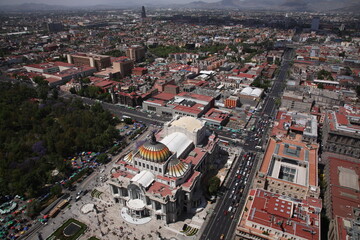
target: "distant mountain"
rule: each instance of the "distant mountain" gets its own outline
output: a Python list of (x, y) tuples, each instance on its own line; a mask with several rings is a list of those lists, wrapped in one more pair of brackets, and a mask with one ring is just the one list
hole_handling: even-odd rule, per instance
[(121, 8), (110, 5), (104, 5), (104, 4), (85, 6), (74, 6), (54, 5), (47, 4), (31, 3), (23, 3), (25, 4), (11, 5), (4, 5), (0, 6), (0, 12), (22, 12), (27, 11), (25, 12), (42, 11), (60, 11), (77, 10), (81, 9), (98, 10), (108, 9)]
[(1, 6), (0, 11), (4, 12), (15, 11), (52, 11), (67, 10), (71, 9), (70, 7), (59, 5), (40, 4), (36, 3), (23, 3), (25, 4), (13, 5), (5, 5)]
[[(146, 5), (149, 7), (160, 7), (183, 8), (214, 9), (232, 9), (255, 10), (295, 11), (315, 11), (324, 12), (329, 11), (360, 12), (359, 4), (359, 0), (222, 0), (210, 3), (201, 0), (183, 4), (163, 4), (155, 1)], [(98, 10), (122, 8), (132, 8), (141, 6), (140, 1), (136, 0), (132, 0), (131, 2), (122, 2), (106, 5), (106, 4), (87, 6), (71, 6), (56, 5), (32, 3), (28, 3), (16, 5), (4, 5), (0, 7), (0, 12), (25, 11), (59, 11), (87, 9), (90, 10)]]
[(182, 6), (198, 8), (237, 8), (247, 10), (265, 10), (288, 11), (318, 11), (320, 12), (325, 11), (342, 10), (346, 11), (350, 9), (353, 11), (357, 11), (359, 5), (358, 0), (221, 0), (221, 1), (212, 3), (208, 3), (201, 1), (192, 2), (187, 4), (179, 5)]

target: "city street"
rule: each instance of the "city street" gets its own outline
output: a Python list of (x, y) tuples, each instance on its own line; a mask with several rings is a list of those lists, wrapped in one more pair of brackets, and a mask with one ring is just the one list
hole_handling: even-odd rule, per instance
[[(242, 172), (246, 160), (243, 156), (239, 156), (238, 160), (235, 162), (230, 174), (228, 176), (229, 181), (231, 182), (230, 186), (226, 187), (224, 192), (224, 196), (217, 198), (221, 199), (216, 205), (212, 214), (206, 226), (203, 226), (203, 232), (199, 239), (213, 240), (222, 239), (232, 239), (232, 237), (235, 233), (235, 229), (242, 209), (245, 202), (245, 198), (251, 185), (251, 183), (256, 174), (255, 170), (261, 157), (258, 156), (251, 159), (251, 164), (248, 168), (248, 176), (244, 178), (244, 175), (241, 175), (241, 180), (240, 185), (236, 185), (237, 181), (236, 172), (238, 170)], [(266, 116), (269, 118), (274, 118), (276, 113), (276, 104), (274, 99), (280, 98), (284, 87), (288, 69), (289, 69), (289, 62), (292, 55), (292, 49), (287, 49), (284, 54), (280, 71), (266, 99), (260, 116)], [(254, 131), (249, 131), (247, 137), (245, 138), (244, 153), (249, 154), (259, 150), (255, 146), (261, 145), (269, 128), (270, 122), (264, 125), (263, 118), (255, 120)], [(235, 189), (240, 189), (241, 193), (238, 190), (235, 200), (239, 203), (238, 207), (234, 207), (233, 204), (234, 197), (232, 193)], [(224, 214), (224, 211), (229, 211), (230, 205), (233, 215)], [(257, 129), (261, 129), (261, 136), (257, 136), (253, 133), (260, 130)]]

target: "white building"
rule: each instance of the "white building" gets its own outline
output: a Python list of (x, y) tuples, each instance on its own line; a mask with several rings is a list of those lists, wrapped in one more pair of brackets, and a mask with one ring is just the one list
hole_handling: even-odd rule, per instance
[[(163, 131), (158, 134), (160, 141), (157, 141), (154, 133), (149, 140), (139, 147), (128, 153), (117, 162), (111, 172), (110, 189), (114, 201), (127, 209), (127, 213), (133, 217), (140, 218), (151, 216), (164, 220), (167, 223), (176, 222), (179, 217), (182, 213), (189, 213), (199, 206), (202, 200), (202, 191), (200, 185), (202, 174), (207, 168), (212, 159), (217, 157), (218, 139), (213, 135), (206, 139), (204, 122), (192, 117), (183, 117), (173, 120), (165, 124)], [(196, 147), (203, 143), (204, 147)]]

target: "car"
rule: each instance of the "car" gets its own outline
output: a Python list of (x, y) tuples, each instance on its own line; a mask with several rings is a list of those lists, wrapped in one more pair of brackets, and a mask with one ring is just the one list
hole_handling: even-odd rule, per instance
[(77, 196), (80, 196), (83, 192), (81, 189), (77, 194)]
[(224, 210), (224, 214), (225, 216), (229, 213), (228, 212), (227, 210)]
[(77, 197), (76, 195), (75, 201), (76, 201), (80, 200), (81, 196), (79, 194)]
[(224, 236), (226, 235), (222, 234), (221, 233), (220, 240), (222, 240), (226, 237)]

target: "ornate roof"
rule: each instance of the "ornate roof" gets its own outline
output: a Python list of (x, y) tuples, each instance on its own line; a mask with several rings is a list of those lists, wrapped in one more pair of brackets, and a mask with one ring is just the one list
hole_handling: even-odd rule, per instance
[(131, 152), (127, 154), (123, 159), (126, 163), (127, 162), (131, 163), (133, 160), (133, 153)]
[(151, 141), (147, 142), (140, 147), (139, 149), (139, 153), (142, 158), (149, 161), (159, 163), (165, 162), (172, 154), (167, 146), (161, 143), (156, 141), (154, 134), (152, 134)]
[(172, 177), (179, 177), (183, 175), (186, 171), (188, 168), (188, 164), (187, 164), (183, 162), (178, 159), (172, 159), (169, 163), (167, 167), (166, 173)]

